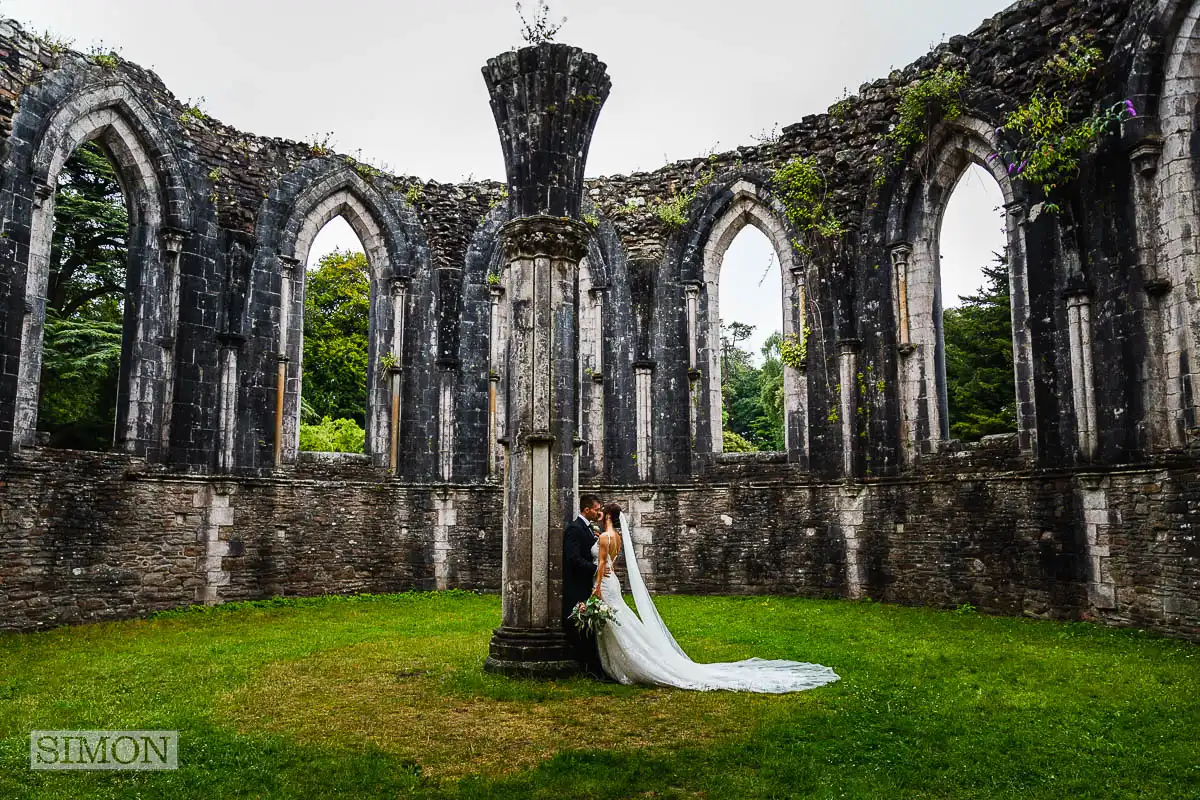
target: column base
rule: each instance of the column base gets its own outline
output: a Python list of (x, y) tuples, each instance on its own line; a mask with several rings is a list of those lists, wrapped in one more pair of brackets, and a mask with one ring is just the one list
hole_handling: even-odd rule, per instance
[(513, 677), (526, 677), (547, 679), (567, 677), (581, 672), (581, 665), (571, 657), (570, 649), (564, 633), (556, 628), (519, 629), (502, 627), (495, 630), (489, 648), (489, 654), (484, 664), (485, 671)]

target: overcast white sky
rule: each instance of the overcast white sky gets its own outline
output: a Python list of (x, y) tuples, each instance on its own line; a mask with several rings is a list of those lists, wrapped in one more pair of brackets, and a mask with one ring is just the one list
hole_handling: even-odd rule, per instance
[[(100, 43), (157, 72), (181, 100), (203, 98), (206, 113), (248, 132), (301, 140), (332, 131), (336, 148), (398, 173), (446, 181), (485, 177), (504, 180), (503, 160), (480, 70), (487, 58), (522, 43), (512, 0), (341, 0), (337, 3), (285, 0), (0, 0), (0, 13), (74, 41), (79, 50)], [(823, 111), (843, 94), (914, 60), (946, 37), (970, 31), (1009, 4), (1004, 0), (740, 0), (553, 0), (552, 16), (569, 18), (558, 39), (597, 53), (608, 65), (614, 88), (600, 118), (590, 153), (589, 176), (652, 170), (672, 160), (751, 143), (754, 135)], [(998, 188), (984, 172), (964, 179), (948, 210), (943, 235), (943, 291), (948, 303), (979, 286), (978, 267), (1003, 245)], [(722, 317), (758, 325), (754, 345), (781, 325), (782, 304), (762, 300), (778, 296), (779, 274), (758, 285), (771, 253), (764, 237), (749, 229), (731, 247), (724, 270), (740, 278), (722, 282)], [(313, 255), (355, 242), (347, 226), (334, 224), (317, 240)], [(537, 0), (525, 0), (527, 17)]]

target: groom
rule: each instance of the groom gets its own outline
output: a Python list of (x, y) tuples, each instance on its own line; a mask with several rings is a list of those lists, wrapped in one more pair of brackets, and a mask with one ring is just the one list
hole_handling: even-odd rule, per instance
[(594, 495), (584, 493), (580, 498), (580, 514), (565, 528), (563, 542), (563, 597), (562, 622), (575, 659), (582, 665), (586, 673), (593, 677), (602, 679), (604, 675), (594, 634), (583, 633), (569, 617), (576, 604), (586, 601), (592, 593), (597, 565), (591, 554), (591, 548), (596, 543), (603, 514), (601, 500)]

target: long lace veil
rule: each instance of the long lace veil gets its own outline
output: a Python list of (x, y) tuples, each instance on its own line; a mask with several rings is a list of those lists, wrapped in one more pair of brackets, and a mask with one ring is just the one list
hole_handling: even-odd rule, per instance
[(660, 616), (643, 580), (635, 552), (633, 529), (624, 513), (621, 513), (621, 530), (627, 542), (624, 550), (629, 584), (635, 603), (636, 611), (647, 631), (655, 638), (672, 648), (690, 661), (669, 631)]

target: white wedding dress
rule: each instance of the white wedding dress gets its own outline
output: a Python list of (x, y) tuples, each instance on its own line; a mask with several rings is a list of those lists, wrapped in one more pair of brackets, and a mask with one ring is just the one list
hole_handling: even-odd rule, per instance
[[(614, 621), (610, 622), (599, 632), (597, 639), (602, 665), (606, 673), (620, 683), (657, 685), (696, 690), (726, 690), (765, 693), (782, 693), (806, 690), (839, 680), (839, 676), (830, 668), (816, 664), (754, 658), (736, 662), (699, 664), (693, 661), (683, 652), (661, 619), (641, 577), (633, 547), (632, 528), (622, 514), (623, 548), (631, 590), (638, 614), (625, 605), (620, 582), (613, 569), (601, 582), (602, 599), (615, 611)], [(598, 559), (598, 541), (592, 548), (593, 560)]]

